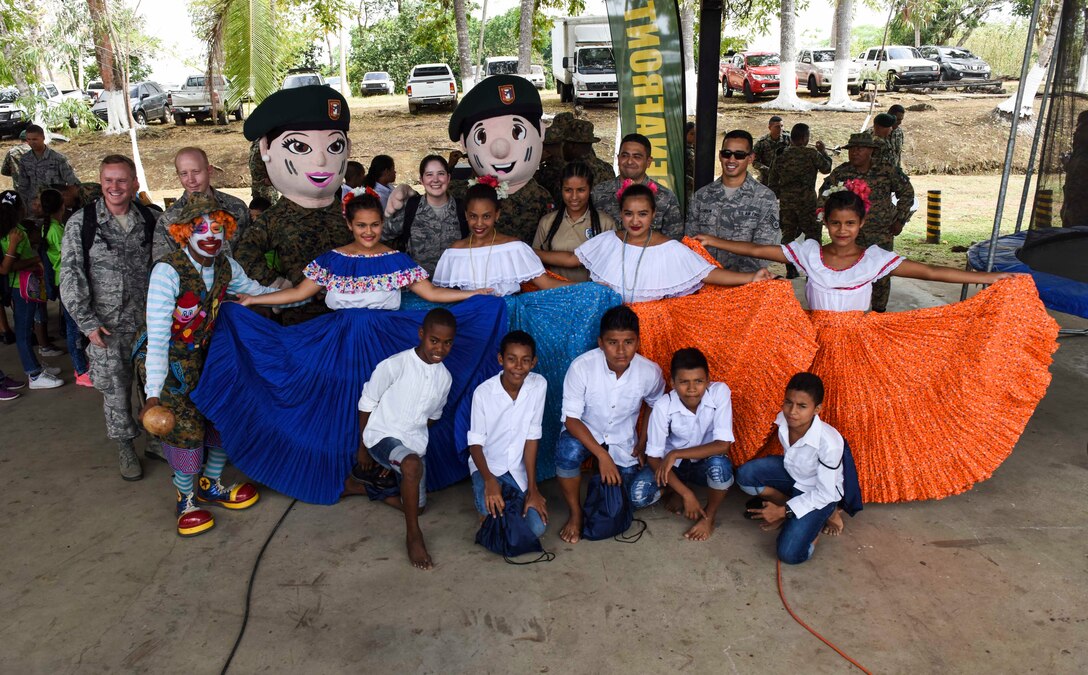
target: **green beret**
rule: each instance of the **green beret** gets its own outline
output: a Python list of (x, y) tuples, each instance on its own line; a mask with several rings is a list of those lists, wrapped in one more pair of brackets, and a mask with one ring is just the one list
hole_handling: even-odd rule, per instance
[(451, 141), (459, 141), (465, 131), (477, 122), (495, 117), (510, 115), (519, 115), (538, 122), (543, 114), (541, 99), (534, 85), (525, 78), (517, 75), (494, 75), (484, 79), (478, 83), (462, 97), (450, 119), (448, 133)]
[(853, 147), (861, 147), (878, 148), (882, 147), (881, 142), (867, 132), (851, 134), (848, 142), (844, 147), (848, 148)]
[(291, 130), (340, 130), (345, 132), (349, 131), (350, 113), (347, 102), (340, 92), (325, 85), (309, 85), (301, 87), (280, 90), (270, 95), (254, 109), (244, 123), (243, 130), (246, 140), (255, 141), (276, 129)]
[(888, 128), (892, 127), (897, 123), (897, 119), (894, 115), (887, 113), (879, 113), (874, 120), (874, 125)]

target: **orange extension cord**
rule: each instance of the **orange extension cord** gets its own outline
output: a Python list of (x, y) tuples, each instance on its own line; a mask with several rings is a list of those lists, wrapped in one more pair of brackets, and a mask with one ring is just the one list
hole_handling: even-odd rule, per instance
[(781, 562), (779, 559), (776, 563), (777, 584), (779, 595), (785, 609), (794, 620), (813, 635), (830, 647), (843, 658), (867, 675), (873, 675), (870, 671), (848, 655), (839, 648), (816, 631), (795, 614), (789, 605), (785, 597), (782, 584)]

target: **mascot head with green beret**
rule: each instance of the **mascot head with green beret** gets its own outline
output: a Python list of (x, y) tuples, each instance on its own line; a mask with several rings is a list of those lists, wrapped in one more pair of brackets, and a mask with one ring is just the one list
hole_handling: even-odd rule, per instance
[(495, 176), (499, 181), (508, 183), (508, 192), (515, 193), (535, 175), (541, 159), (543, 134), (541, 100), (533, 84), (526, 79), (515, 75), (494, 75), (479, 82), (463, 97), (451, 117), (448, 130), (450, 140), (460, 143), (477, 176)]
[(323, 84), (276, 91), (256, 107), (245, 122), (243, 135), (251, 142), (259, 139), (260, 154), (272, 183), (285, 197), (305, 208), (324, 208), (337, 199), (350, 154), (351, 145), (348, 136), (350, 113), (347, 102), (339, 92)]

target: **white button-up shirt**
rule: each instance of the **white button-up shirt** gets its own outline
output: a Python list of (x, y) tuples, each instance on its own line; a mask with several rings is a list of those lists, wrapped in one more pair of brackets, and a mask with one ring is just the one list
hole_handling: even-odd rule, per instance
[[(542, 420), (547, 390), (547, 380), (542, 376), (531, 371), (523, 383), (516, 399), (512, 399), (501, 383), (501, 373), (490, 378), (479, 385), (473, 393), (470, 428), (467, 435), (467, 444), (481, 446), (488, 470), (497, 477), (509, 472), (523, 492), (528, 488), (528, 479), (524, 461), (524, 449), (527, 441), (540, 439), (542, 435)], [(470, 473), (476, 473), (478, 469), (470, 455), (468, 462)]]
[(653, 407), (664, 394), (664, 384), (660, 367), (637, 353), (622, 375), (618, 377), (609, 368), (603, 351), (598, 348), (578, 356), (571, 364), (564, 379), (562, 414), (563, 423), (568, 418), (577, 418), (585, 424), (597, 442), (608, 446), (608, 452), (617, 466), (626, 467), (636, 464), (637, 460), (632, 454), (636, 441), (636, 426), (642, 401)]
[[(666, 395), (653, 409), (648, 421), (646, 455), (663, 459), (669, 451), (696, 447), (716, 441), (733, 442), (731, 396), (728, 386), (720, 382), (710, 382), (694, 413), (688, 409), (675, 390)], [(673, 465), (678, 467), (682, 460), (677, 459)]]
[(428, 420), (440, 419), (452, 381), (451, 375), (442, 363), (433, 364), (425, 363), (412, 348), (392, 356), (380, 362), (363, 388), (358, 407), (360, 411), (371, 413), (363, 435), (363, 443), (371, 448), (384, 438), (390, 437), (398, 439), (408, 448), (422, 457), (426, 454), (428, 439)]
[(787, 502), (796, 517), (800, 518), (812, 511), (840, 501), (843, 496), (843, 470), (844, 440), (838, 431), (815, 416), (809, 430), (793, 445), (789, 445), (789, 431), (784, 415), (780, 412), (775, 420), (778, 427), (778, 437), (785, 451), (784, 467), (795, 482), (795, 487), (802, 493)]

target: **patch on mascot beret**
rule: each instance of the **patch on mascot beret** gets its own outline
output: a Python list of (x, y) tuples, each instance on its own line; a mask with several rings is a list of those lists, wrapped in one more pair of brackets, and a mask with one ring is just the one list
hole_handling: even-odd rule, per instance
[(310, 85), (302, 87), (280, 90), (270, 95), (254, 109), (244, 123), (243, 132), (247, 140), (254, 141), (277, 129), (286, 130), (334, 130), (349, 131), (350, 113), (346, 99), (336, 90), (325, 85)]
[(534, 85), (525, 78), (515, 75), (493, 75), (479, 82), (463, 96), (450, 119), (448, 132), (451, 141), (459, 141), (464, 132), (477, 122), (494, 117), (510, 115), (520, 115), (538, 123), (543, 113), (540, 96)]

